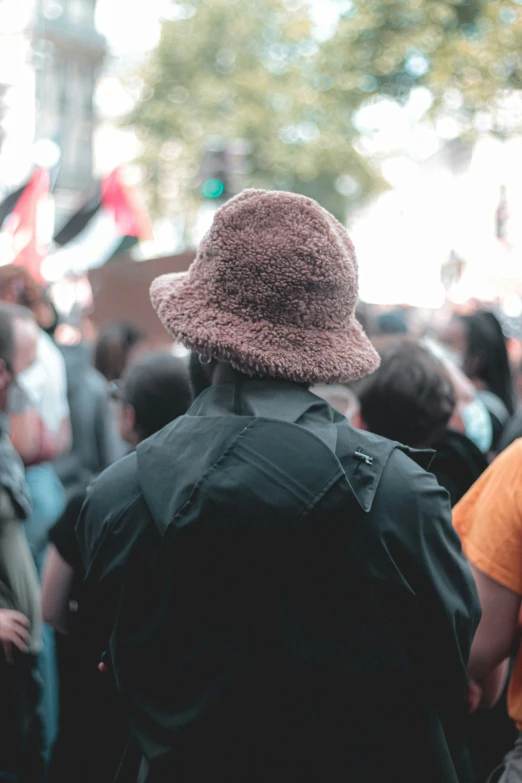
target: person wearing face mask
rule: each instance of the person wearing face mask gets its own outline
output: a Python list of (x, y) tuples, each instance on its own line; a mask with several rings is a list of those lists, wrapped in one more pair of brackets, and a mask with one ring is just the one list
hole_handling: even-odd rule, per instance
[[(97, 668), (98, 658), (90, 643), (89, 621), (83, 612), (82, 587), (84, 571), (75, 534), (75, 528), (87, 491), (85, 486), (72, 496), (63, 515), (49, 535), (51, 542), (42, 584), (42, 605), (44, 619), (56, 630), (60, 680), (60, 698), (61, 714), (59, 735), (53, 751), (49, 783), (111, 783), (128, 737), (128, 731), (115, 701), (113, 681), (111, 675), (102, 677)], [(188, 367), (184, 361), (167, 353), (144, 354), (130, 366), (117, 386), (120, 434), (131, 450), (189, 409), (191, 398), (188, 377)]]
[[(468, 670), (471, 677), (478, 682), (497, 682), (497, 687), (491, 690), (491, 696), (484, 699), (484, 706), (491, 706), (502, 692), (502, 685), (509, 673), (509, 659), (515, 657), (509, 682), (508, 703), (509, 715), (519, 733), (513, 751), (506, 756), (504, 764), (491, 779), (491, 783), (522, 783), (522, 652), (521, 641), (522, 571), (522, 500), (520, 492), (522, 485), (522, 440), (517, 440), (496, 459), (455, 508), (453, 514), (454, 525), (462, 540), (463, 548), (473, 570), (483, 610), (482, 618), (473, 643)], [(491, 733), (484, 741), (491, 744)]]
[(500, 322), (492, 312), (485, 310), (479, 310), (471, 314), (454, 316), (444, 333), (443, 340), (453, 353), (461, 368), (476, 389), (478, 398), (486, 407), (492, 423), (492, 436), (491, 451), (496, 452), (504, 428), (515, 410), (515, 398), (513, 381), (505, 337)]
[(433, 448), (435, 452), (430, 468), (442, 486), (449, 491), (452, 506), (459, 500), (487, 467), (487, 461), (476, 445), (466, 436), (461, 416), (473, 398), (473, 390), (469, 391), (467, 379), (461, 384), (461, 375), (434, 354), (429, 343), (425, 345), (412, 339), (396, 337), (376, 343), (381, 357), (381, 366), (374, 374), (356, 386), (360, 407), (352, 421), (355, 426), (398, 441), (414, 448)]

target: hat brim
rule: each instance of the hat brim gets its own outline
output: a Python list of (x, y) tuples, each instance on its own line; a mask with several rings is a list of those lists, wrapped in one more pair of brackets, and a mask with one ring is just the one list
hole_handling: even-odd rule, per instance
[(375, 371), (379, 365), (380, 359), (373, 346), (356, 321), (346, 330), (321, 330), (275, 324), (266, 320), (256, 321), (249, 320), (240, 313), (225, 312), (213, 302), (200, 282), (194, 282), (188, 273), (164, 275), (155, 280), (151, 287), (151, 301), (164, 327), (187, 347), (196, 352), (228, 363), (237, 370), (249, 375), (259, 375), (285, 379), (298, 383), (329, 384), (357, 380)]

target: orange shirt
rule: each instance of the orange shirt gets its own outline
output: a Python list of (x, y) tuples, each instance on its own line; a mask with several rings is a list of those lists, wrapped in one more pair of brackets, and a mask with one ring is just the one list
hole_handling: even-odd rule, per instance
[[(482, 572), (503, 586), (522, 596), (522, 438), (498, 457), (453, 510), (453, 523), (461, 538), (464, 552), (471, 563)], [(510, 685), (508, 699), (508, 710), (518, 729), (522, 731), (522, 649), (519, 648)]]

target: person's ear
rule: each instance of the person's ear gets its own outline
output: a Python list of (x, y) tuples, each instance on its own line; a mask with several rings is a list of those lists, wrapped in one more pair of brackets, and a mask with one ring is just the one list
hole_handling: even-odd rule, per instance
[(351, 421), (353, 427), (357, 429), (367, 431), (368, 427), (362, 416), (360, 411), (358, 409), (354, 414)]
[(212, 385), (217, 369), (220, 364), (218, 360), (212, 358), (208, 361), (202, 360), (202, 357), (198, 357), (198, 361), (200, 362), (201, 366), (202, 372), (207, 381), (209, 385)]

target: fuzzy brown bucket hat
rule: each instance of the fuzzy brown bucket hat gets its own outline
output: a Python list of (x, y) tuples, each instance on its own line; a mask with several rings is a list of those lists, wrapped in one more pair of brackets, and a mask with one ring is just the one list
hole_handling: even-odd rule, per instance
[(218, 210), (209, 231), (201, 242), (196, 259), (187, 273), (165, 275), (152, 282), (151, 301), (164, 326), (187, 347), (200, 354), (226, 362), (242, 373), (285, 379), (300, 383), (335, 383), (358, 379), (378, 368), (379, 357), (354, 316), (358, 294), (358, 271), (354, 248), (343, 226), (313, 200), (299, 195), (279, 191), (245, 190)]

